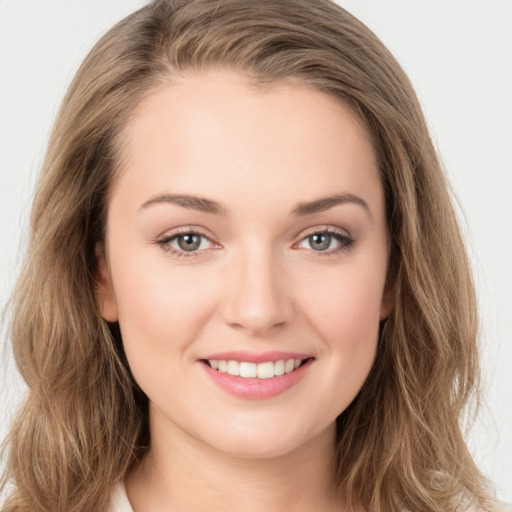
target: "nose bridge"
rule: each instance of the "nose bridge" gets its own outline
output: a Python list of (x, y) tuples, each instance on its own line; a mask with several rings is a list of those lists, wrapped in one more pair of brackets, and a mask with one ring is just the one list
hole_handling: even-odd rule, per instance
[(254, 335), (266, 334), (272, 328), (285, 323), (289, 320), (292, 310), (291, 302), (284, 283), (285, 278), (280, 259), (278, 255), (270, 246), (264, 246), (253, 241), (252, 243), (247, 243), (234, 255), (232, 267), (232, 278), (230, 282), (230, 289), (226, 289), (226, 304), (224, 310), (225, 321), (232, 326), (243, 329)]

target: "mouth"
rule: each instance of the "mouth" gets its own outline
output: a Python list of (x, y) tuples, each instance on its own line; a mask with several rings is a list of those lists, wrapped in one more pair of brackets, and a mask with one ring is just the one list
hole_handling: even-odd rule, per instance
[(209, 354), (198, 361), (211, 381), (221, 389), (238, 398), (253, 400), (260, 400), (275, 397), (298, 385), (309, 372), (315, 359), (311, 354), (296, 353), (280, 351), (254, 352), (250, 351), (232, 351)]
[(229, 359), (204, 359), (200, 361), (217, 372), (247, 379), (262, 379), (260, 380), (270, 379), (292, 373), (313, 359), (312, 357), (294, 359), (290, 358), (273, 361), (264, 361), (259, 363), (248, 361), (241, 361)]

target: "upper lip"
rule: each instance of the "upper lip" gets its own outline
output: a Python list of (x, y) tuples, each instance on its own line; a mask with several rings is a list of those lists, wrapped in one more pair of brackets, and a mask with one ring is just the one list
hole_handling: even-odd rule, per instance
[(291, 359), (298, 360), (303, 360), (313, 357), (309, 354), (279, 351), (256, 352), (242, 351), (231, 351), (227, 352), (223, 352), (211, 354), (201, 359), (206, 360), (229, 360), (241, 362), (263, 363), (264, 362), (275, 362), (281, 360), (287, 360)]

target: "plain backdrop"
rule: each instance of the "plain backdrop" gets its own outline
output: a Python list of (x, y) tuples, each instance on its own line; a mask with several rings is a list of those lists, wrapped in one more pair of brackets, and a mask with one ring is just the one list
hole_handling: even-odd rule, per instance
[[(482, 348), (484, 371), (484, 406), (474, 428), (468, 436), (468, 442), (480, 467), (495, 482), (499, 498), (512, 502), (512, 198), (512, 0), (338, 0), (340, 4), (365, 22), (393, 52), (407, 72), (416, 88), (455, 194), (477, 281), (482, 320)], [(145, 3), (140, 0), (0, 0), (0, 305), (4, 304), (14, 283), (26, 239), (27, 220), (36, 176), (42, 161), (50, 128), (60, 101), (79, 64), (98, 37), (115, 22)], [(0, 387), (0, 439), (4, 439), (13, 409), (23, 395), (24, 389), (7, 347), (2, 353)]]

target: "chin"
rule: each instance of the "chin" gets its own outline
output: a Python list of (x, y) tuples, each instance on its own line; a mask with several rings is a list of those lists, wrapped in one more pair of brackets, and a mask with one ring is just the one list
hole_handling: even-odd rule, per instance
[(291, 440), (283, 442), (282, 439), (271, 441), (264, 441), (260, 439), (245, 438), (235, 439), (232, 438), (222, 443), (217, 443), (213, 447), (222, 452), (232, 457), (251, 460), (275, 459), (289, 454), (295, 450), (300, 444)]
[(292, 454), (299, 451), (303, 451), (307, 446), (318, 443), (334, 443), (335, 427), (334, 422), (325, 429), (319, 432), (315, 432), (305, 428), (295, 430), (290, 428), (290, 423), (279, 425), (269, 422), (260, 422), (247, 428), (229, 429), (227, 437), (227, 428), (217, 436), (211, 433), (204, 441), (213, 448), (230, 456), (245, 459), (273, 459)]

